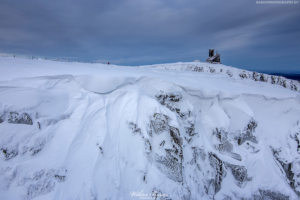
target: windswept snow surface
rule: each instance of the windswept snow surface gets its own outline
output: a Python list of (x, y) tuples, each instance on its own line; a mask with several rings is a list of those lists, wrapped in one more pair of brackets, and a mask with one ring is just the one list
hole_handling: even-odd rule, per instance
[(299, 82), (280, 77), (250, 72), (223, 65), (219, 65), (197, 62), (167, 64), (137, 67), (33, 60), (0, 57), (0, 199), (99, 199), (174, 199), (298, 199), (300, 192), (300, 86)]

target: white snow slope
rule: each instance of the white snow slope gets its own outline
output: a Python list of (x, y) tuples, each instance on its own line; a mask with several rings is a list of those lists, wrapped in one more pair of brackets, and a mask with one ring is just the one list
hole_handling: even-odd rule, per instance
[(0, 199), (99, 199), (121, 199), (259, 199), (298, 199), (300, 192), (300, 122), (300, 83), (283, 78), (255, 73), (226, 66), (198, 62), (167, 64), (138, 67), (31, 60), (0, 57)]

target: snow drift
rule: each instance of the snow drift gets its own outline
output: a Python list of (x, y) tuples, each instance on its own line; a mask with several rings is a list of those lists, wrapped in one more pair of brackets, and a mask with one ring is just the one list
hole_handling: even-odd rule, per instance
[(256, 73), (225, 66), (198, 62), (169, 64), (137, 67), (130, 67), (98, 64), (66, 63), (49, 61), (6, 58), (0, 58), (0, 193), (1, 199), (174, 199), (298, 199), (300, 194), (300, 122), (300, 107), (299, 82), (279, 77)]

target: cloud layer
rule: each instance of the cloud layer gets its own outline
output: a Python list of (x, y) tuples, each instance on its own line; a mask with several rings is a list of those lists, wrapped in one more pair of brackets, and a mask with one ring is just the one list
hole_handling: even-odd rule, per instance
[(200, 1), (196, 0), (112, 0), (108, 1), (100, 0), (81, 1), (77, 0), (56, 0), (48, 1), (32, 0), (28, 1), (16, 0), (1, 0), (0, 5), (0, 53), (29, 55), (65, 58), (72, 60), (109, 62), (124, 65), (136, 65), (183, 61), (192, 61), (196, 59), (203, 61), (208, 57), (208, 48), (218, 49), (223, 63), (229, 65), (252, 70), (269, 71), (300, 71), (299, 61), (300, 43), (300, 28), (299, 24), (300, 16), (300, 5), (260, 5), (251, 0), (247, 1), (233, 0), (217, 0), (213, 1), (207, 0)]

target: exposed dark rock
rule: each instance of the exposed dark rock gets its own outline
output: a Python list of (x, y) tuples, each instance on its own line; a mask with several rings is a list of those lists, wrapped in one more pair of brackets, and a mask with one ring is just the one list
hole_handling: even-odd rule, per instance
[(172, 112), (176, 112), (181, 118), (183, 118), (188, 114), (186, 113), (181, 113), (179, 108), (173, 107), (169, 104), (164, 105), (172, 111)]
[(231, 153), (233, 149), (233, 145), (228, 141), (224, 142), (224, 143), (219, 145), (219, 149), (220, 153)]
[(170, 126), (169, 129), (170, 127), (170, 135), (172, 139), (171, 140), (172, 143), (174, 141), (178, 146), (182, 146), (183, 142), (181, 136), (180, 138), (180, 133), (178, 129), (174, 127)]
[[(291, 187), (295, 192), (298, 196), (299, 198), (300, 196), (300, 191), (296, 190), (297, 189), (295, 188), (299, 186), (299, 182), (296, 182), (295, 177), (295, 175), (293, 171), (292, 172), (292, 167), (293, 163), (287, 163), (281, 162), (279, 161), (282, 166), (289, 181), (289, 183)], [(300, 173), (298, 172), (299, 174), (297, 175), (300, 175)]]
[(252, 121), (251, 119), (247, 126), (245, 130), (248, 132), (250, 132), (252, 135), (253, 131), (254, 133), (257, 126), (257, 122), (256, 121), (252, 119)]
[(181, 118), (183, 118), (190, 113), (184, 113), (180, 111), (180, 109), (175, 106), (174, 107), (174, 103), (179, 102), (182, 98), (181, 94), (180, 93), (176, 94), (175, 93), (165, 94), (162, 91), (161, 94), (156, 96), (157, 100), (161, 103), (160, 104), (165, 106), (173, 112), (177, 113)]
[(161, 156), (159, 156), (156, 154), (154, 158), (155, 162), (156, 165), (159, 170), (169, 178), (173, 180), (178, 182), (182, 182), (183, 178), (182, 177), (182, 163), (178, 161), (178, 159), (172, 155), (175, 155), (170, 152), (171, 151), (167, 151), (166, 150), (167, 154), (165, 157)]
[(149, 140), (147, 139), (145, 139), (145, 148), (146, 152), (150, 152), (152, 149), (151, 148), (151, 144)]
[(99, 147), (99, 149), (101, 153), (102, 154), (103, 154), (103, 150), (102, 147)]
[(213, 130), (213, 135), (215, 135), (220, 142), (222, 144), (217, 145), (216, 148), (217, 149), (221, 152), (220, 153), (227, 155), (235, 159), (240, 160), (241, 160), (241, 156), (232, 152), (233, 150), (233, 146), (228, 140), (228, 133), (222, 128), (219, 130), (217, 127), (216, 130)]
[(242, 134), (236, 138), (238, 140), (238, 144), (240, 145), (244, 143), (246, 141), (250, 141), (254, 143), (258, 143), (255, 136), (253, 136), (253, 131), (254, 133), (257, 126), (257, 122), (256, 121), (252, 119), (248, 124), (246, 128), (244, 129)]
[(254, 143), (258, 143), (255, 136), (251, 135), (248, 131), (247, 133), (241, 136), (238, 140), (238, 144), (240, 145), (244, 143), (246, 141), (250, 141)]
[(169, 121), (169, 117), (159, 113), (155, 113), (154, 115), (154, 119), (152, 120), (151, 121), (151, 127), (157, 135), (158, 134), (159, 134), (164, 131), (168, 131), (169, 129), (168, 123)]
[(245, 182), (246, 182), (247, 178), (247, 170), (244, 166), (234, 165), (230, 164), (225, 162), (225, 166), (230, 169), (231, 169), (231, 171), (236, 181), (236, 184), (240, 187), (242, 187)]
[(300, 155), (300, 146), (299, 133), (296, 133), (293, 138), (297, 143), (297, 151)]
[(203, 72), (204, 71), (203, 67), (200, 67), (196, 66), (190, 70), (193, 70), (191, 71)]
[(185, 136), (184, 138), (188, 143), (189, 145), (193, 139), (194, 138), (189, 138)]
[(166, 94), (161, 93), (160, 95), (156, 96), (157, 100), (163, 105), (166, 105), (166, 102), (170, 101), (173, 102), (179, 102), (182, 98), (181, 94), (176, 94), (172, 93)]
[(227, 155), (231, 157), (240, 161), (241, 161), (241, 156), (232, 152), (233, 150), (233, 145), (228, 141), (224, 142), (224, 143), (219, 145), (219, 149), (220, 153)]
[(259, 190), (260, 195), (254, 195), (254, 200), (289, 200), (289, 197), (282, 194), (281, 193), (267, 190)]
[(187, 134), (192, 137), (193, 136), (197, 134), (197, 133), (194, 132), (195, 130), (194, 124), (191, 124), (191, 127), (184, 127)]
[(192, 147), (193, 153), (193, 158), (190, 162), (191, 165), (195, 164), (195, 162), (196, 164), (198, 160), (201, 159), (201, 161), (204, 161), (206, 157), (206, 153), (205, 153), (204, 149), (201, 149), (197, 147)]
[(59, 175), (55, 174), (57, 175), (54, 176), (55, 178), (58, 182), (62, 182), (65, 181), (65, 177), (67, 176)]
[(227, 137), (228, 133), (222, 128), (219, 130), (217, 127), (216, 130), (213, 130), (213, 135), (217, 135), (216, 136), (222, 144), (223, 143), (227, 140)]
[[(153, 159), (151, 158), (154, 161), (157, 168), (169, 178), (173, 180), (181, 182), (182, 180), (182, 163), (183, 155), (182, 146), (183, 142), (179, 132), (178, 128), (173, 127), (168, 125), (169, 119), (170, 121), (169, 117), (159, 113), (155, 113), (151, 122), (150, 128), (158, 135), (161, 134), (170, 134), (171, 138), (171, 143), (173, 147), (172, 149), (165, 149), (166, 153), (166, 156), (160, 156), (156, 154), (153, 155)], [(152, 150), (150, 142), (148, 139), (145, 139), (146, 152), (151, 153)], [(163, 141), (160, 146), (164, 145)], [(150, 158), (152, 156), (149, 154)]]
[[(279, 76), (276, 76), (272, 75), (271, 78), (271, 84), (275, 84), (280, 85), (286, 88), (287, 88), (287, 82), (286, 84), (287, 79), (283, 77)], [(294, 91), (298, 91), (298, 88), (296, 84), (295, 83), (296, 81), (291, 80), (290, 83), (290, 89)], [(267, 78), (262, 78), (263, 81), (267, 82), (268, 80)], [(264, 75), (264, 77), (268, 76), (266, 75)], [(300, 83), (299, 80), (298, 82)]]
[(222, 179), (223, 181), (223, 176), (224, 176), (226, 172), (224, 170), (223, 162), (214, 154), (210, 152), (209, 154), (209, 158), (210, 164), (213, 168), (215, 173), (215, 175), (214, 179), (211, 180), (210, 187), (212, 187), (211, 184), (213, 184), (213, 186), (215, 194), (220, 191), (221, 187)]
[(8, 123), (20, 124), (24, 124), (33, 125), (32, 118), (31, 120), (30, 116), (26, 113), (19, 114), (18, 112), (10, 112), (8, 115)]
[(39, 122), (37, 122), (39, 130), (40, 128), (41, 130), (41, 126)]
[[(285, 160), (281, 155), (280, 157), (281, 148), (277, 149), (272, 148), (273, 154), (276, 159), (281, 165), (282, 167), (285, 172), (286, 176), (288, 180), (288, 182), (291, 187), (295, 192), (298, 196), (299, 197), (300, 197), (300, 193), (299, 189), (300, 183), (296, 181), (295, 172), (291, 169), (293, 169), (293, 164), (295, 163), (290, 163)], [(300, 172), (297, 172), (297, 175), (300, 176)]]
[(142, 129), (138, 128), (137, 124), (132, 123), (134, 122), (129, 122), (129, 126), (132, 130), (134, 134), (138, 133), (141, 134), (141, 130)]
[(173, 104), (180, 101), (182, 98), (181, 94), (179, 93), (177, 94), (173, 93), (167, 94), (161, 93), (160, 95), (156, 96), (157, 100), (161, 103), (160, 104), (165, 106), (173, 112), (175, 112), (182, 118), (188, 114), (186, 113), (181, 113), (179, 108), (175, 107)]

